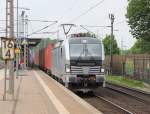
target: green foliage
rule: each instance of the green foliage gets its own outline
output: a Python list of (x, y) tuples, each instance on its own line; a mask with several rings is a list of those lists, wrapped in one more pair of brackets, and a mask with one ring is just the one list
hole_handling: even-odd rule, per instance
[[(106, 35), (105, 39), (103, 40), (105, 52), (105, 55), (109, 55), (110, 53), (110, 44), (111, 40), (110, 36)], [(120, 54), (120, 50), (119, 49), (116, 41), (114, 37), (112, 40), (112, 45), (113, 49), (112, 53), (115, 54)]]
[(120, 50), (120, 54), (122, 55), (126, 55), (131, 53), (130, 50)]
[[(129, 21), (128, 22), (130, 26), (132, 35), (136, 38), (138, 39), (141, 38), (145, 40), (150, 42), (150, 0), (129, 0), (128, 8), (127, 9), (127, 13), (126, 17), (127, 17)], [(137, 51), (139, 51), (138, 49)]]
[(126, 74), (130, 76), (134, 76), (134, 63), (133, 59), (127, 59), (126, 62), (125, 66), (125, 70)]
[(106, 81), (116, 84), (120, 85), (134, 88), (139, 88), (137, 87), (141, 88), (144, 88), (144, 83), (141, 81), (133, 80), (126, 78), (128, 77), (120, 76), (107, 76), (106, 79)]
[(131, 52), (136, 54), (141, 53), (150, 53), (150, 0), (129, 0), (129, 2), (127, 10), (127, 15), (126, 15), (129, 21), (128, 22), (130, 26), (132, 35), (137, 39), (138, 39), (134, 46), (131, 48)]
[(143, 39), (138, 39), (137, 41), (131, 49), (131, 52), (134, 54), (144, 54), (145, 53), (150, 54), (150, 42), (147, 41)]

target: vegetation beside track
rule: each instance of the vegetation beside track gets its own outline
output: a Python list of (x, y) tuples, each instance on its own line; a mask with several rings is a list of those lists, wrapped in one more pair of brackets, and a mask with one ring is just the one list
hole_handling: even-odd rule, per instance
[(134, 88), (141, 88), (142, 89), (147, 87), (145, 85), (144, 82), (135, 80), (132, 80), (126, 77), (122, 76), (106, 76), (106, 81), (116, 84), (129, 87)]

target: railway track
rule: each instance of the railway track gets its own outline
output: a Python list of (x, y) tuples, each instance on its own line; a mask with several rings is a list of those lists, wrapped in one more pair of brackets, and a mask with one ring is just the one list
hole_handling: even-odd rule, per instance
[(95, 93), (95, 94), (104, 98), (112, 102), (125, 109), (133, 113), (134, 114), (150, 114), (150, 105), (146, 102), (142, 100), (140, 100), (136, 98), (133, 98), (135, 97), (122, 93), (124, 92), (117, 91), (113, 89), (110, 89), (106, 87), (107, 88), (99, 88)]
[(106, 88), (114, 90), (114, 91), (122, 93), (134, 98), (135, 99), (136, 99), (144, 103), (149, 104), (150, 104), (150, 93), (135, 89), (126, 87), (125, 86), (121, 86), (107, 82), (106, 84)]
[(87, 97), (83, 96), (85, 97), (82, 96), (84, 100), (91, 104), (92, 105), (99, 110), (105, 114), (133, 114), (133, 113), (123, 108), (107, 99), (101, 96), (94, 94), (92, 95), (94, 96), (87, 96), (89, 97), (85, 96)]
[(99, 90), (93, 93), (95, 94), (91, 97), (84, 97), (83, 99), (85, 100), (96, 108), (101, 111), (105, 114), (150, 114), (150, 93), (134, 89), (120, 86), (109, 83), (106, 83), (106, 88), (99, 88)]
[(118, 105), (108, 100), (103, 97), (95, 95), (96, 97), (106, 102), (111, 105), (113, 106), (111, 107), (115, 107), (119, 110), (118, 111), (124, 114), (133, 114), (133, 113)]

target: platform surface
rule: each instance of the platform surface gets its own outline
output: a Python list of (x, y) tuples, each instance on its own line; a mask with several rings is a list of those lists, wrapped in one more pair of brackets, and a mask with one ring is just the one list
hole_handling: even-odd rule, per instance
[(21, 75), (20, 75), (17, 80), (15, 77), (15, 100), (11, 100), (11, 95), (7, 94), (8, 101), (4, 101), (2, 100), (3, 96), (3, 89), (4, 83), (3, 85), (4, 80), (3, 71), (0, 71), (0, 114), (102, 114), (102, 113), (77, 96), (69, 90), (51, 78), (46, 74), (43, 72), (39, 70), (28, 70), (20, 72)]

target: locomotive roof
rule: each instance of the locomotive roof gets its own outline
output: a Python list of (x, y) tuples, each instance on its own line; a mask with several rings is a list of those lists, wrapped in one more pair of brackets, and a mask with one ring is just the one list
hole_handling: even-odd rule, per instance
[(69, 43), (84, 43), (82, 42), (86, 40), (86, 43), (99, 43), (97, 44), (102, 43), (100, 39), (96, 38), (86, 37), (75, 37), (73, 38), (69, 38)]

